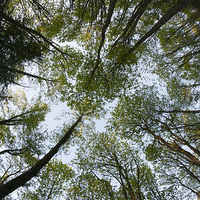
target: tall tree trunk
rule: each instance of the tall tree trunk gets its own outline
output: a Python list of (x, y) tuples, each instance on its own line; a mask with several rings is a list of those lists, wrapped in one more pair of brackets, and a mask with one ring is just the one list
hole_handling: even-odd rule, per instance
[(22, 186), (32, 178), (36, 176), (39, 172), (50, 160), (58, 151), (59, 149), (70, 137), (71, 136), (74, 129), (78, 124), (81, 120), (83, 115), (81, 115), (77, 120), (65, 134), (61, 140), (40, 160), (32, 167), (28, 170), (24, 172), (24, 173), (13, 179), (8, 182), (0, 187), (0, 199), (4, 198), (7, 194), (8, 195), (18, 188)]
[(131, 17), (128, 22), (125, 28), (124, 28), (122, 33), (115, 42), (112, 47), (112, 48), (116, 48), (115, 47), (120, 40), (125, 37), (125, 38), (127, 37), (128, 38), (130, 34), (130, 32), (133, 32), (134, 31), (137, 24), (139, 20), (143, 14), (146, 10), (146, 9), (150, 2), (152, 2), (152, 0), (141, 0), (139, 4), (138, 4), (133, 12)]
[(134, 46), (126, 53), (122, 56), (122, 60), (126, 59), (127, 56), (137, 48), (145, 41), (151, 36), (157, 32), (163, 25), (173, 17), (179, 12), (185, 8), (193, 2), (195, 0), (181, 0), (176, 4), (164, 14), (162, 18), (146, 33), (142, 38), (138, 40)]

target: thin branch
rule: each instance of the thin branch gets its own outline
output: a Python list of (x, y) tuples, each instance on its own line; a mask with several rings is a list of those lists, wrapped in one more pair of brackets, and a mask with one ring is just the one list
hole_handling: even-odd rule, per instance
[(115, 47), (120, 40), (124, 37), (128, 37), (127, 35), (131, 34), (130, 33), (130, 29), (132, 33), (133, 32), (138, 22), (148, 5), (152, 0), (141, 0), (140, 2), (135, 8), (130, 19), (129, 20), (126, 26), (123, 30), (123, 32), (114, 43), (112, 47), (112, 49), (115, 48)]
[(103, 46), (105, 40), (105, 36), (106, 30), (108, 27), (110, 23), (113, 13), (116, 3), (116, 0), (110, 0), (110, 2), (107, 16), (106, 21), (103, 27), (102, 28), (101, 42), (100, 43), (97, 55), (97, 58), (95, 66), (91, 72), (89, 76), (90, 77), (88, 83), (86, 85), (90, 83), (90, 80), (93, 76), (98, 67), (100, 60), (100, 53)]
[(172, 111), (168, 110), (169, 111), (165, 110), (156, 110), (156, 112), (163, 113), (184, 113), (195, 114), (200, 113), (200, 110), (170, 110)]
[(28, 150), (28, 148), (24, 147), (26, 148), (18, 149), (9, 149), (1, 151), (0, 150), (0, 155), (3, 154), (8, 153), (8, 154), (16, 156), (22, 154)]
[(54, 82), (56, 80), (50, 80), (36, 75), (25, 72), (20, 70), (9, 68), (8, 69), (8, 70), (13, 72), (16, 73), (23, 75), (27, 75), (26, 76), (38, 79), (46, 81), (50, 81)]
[(109, 195), (111, 200), (114, 200), (114, 194), (113, 196), (112, 186), (110, 191), (110, 189), (107, 181), (99, 178), (96, 174), (97, 173), (95, 173), (92, 171), (90, 172), (100, 181), (105, 183), (107, 191), (108, 191)]
[[(167, 123), (165, 123), (159, 120), (153, 120), (160, 123), (166, 127), (168, 132), (173, 136), (175, 140), (187, 146), (195, 153), (200, 156), (200, 151), (194, 147), (186, 140), (182, 137), (180, 137), (171, 131), (171, 130)], [(175, 127), (175, 131), (176, 130), (180, 133), (178, 129), (173, 122), (172, 122)]]
[[(20, 114), (12, 117), (8, 119), (0, 120), (0, 125), (16, 125), (21, 123), (22, 121), (22, 119), (16, 119), (30, 113), (34, 112), (32, 111), (28, 111), (24, 113), (22, 113)], [(19, 123), (16, 123), (17, 122)]]
[(200, 167), (200, 160), (198, 159), (188, 151), (187, 151), (182, 148), (176, 143), (170, 143), (166, 141), (160, 136), (156, 135), (149, 127), (140, 127), (144, 130), (145, 130), (153, 136), (154, 136), (154, 138), (161, 142), (164, 145), (173, 151), (179, 152), (182, 156), (184, 156), (185, 159), (197, 166)]
[(182, 87), (195, 87), (200, 86), (200, 84), (193, 84), (189, 85), (183, 85), (177, 86), (181, 88)]
[(198, 194), (198, 193), (191, 188), (182, 183), (182, 181), (177, 177), (174, 178), (177, 179), (182, 186), (192, 191), (193, 193)]
[(37, 31), (32, 29), (25, 26), (19, 22), (10, 17), (4, 13), (1, 13), (1, 18), (2, 18), (14, 25), (22, 29), (31, 34), (37, 35), (40, 38), (44, 40), (44, 42), (45, 42), (51, 46), (65, 57), (66, 55), (70, 57), (70, 55), (64, 52), (57, 47), (58, 45), (51, 41), (47, 38)]

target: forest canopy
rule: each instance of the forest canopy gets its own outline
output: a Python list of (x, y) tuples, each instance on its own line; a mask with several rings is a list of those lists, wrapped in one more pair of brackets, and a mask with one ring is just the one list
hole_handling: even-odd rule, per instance
[[(132, 200), (197, 199), (200, 195), (200, 122), (199, 92), (200, 80), (200, 2), (196, 0), (60, 0), (1, 0), (0, 5), (0, 99), (1, 103), (0, 118), (0, 199), (84, 199), (115, 200), (128, 199)], [(63, 123), (51, 132), (45, 125), (47, 115), (51, 110), (52, 105), (63, 105), (71, 109), (71, 113), (65, 113), (61, 116)], [(95, 130), (95, 121), (100, 119), (105, 118), (107, 113), (111, 115), (104, 130)], [(68, 158), (70, 146), (76, 148), (76, 156), (70, 161), (66, 163), (62, 158)], [(113, 103), (113, 109), (106, 110), (107, 103)]]

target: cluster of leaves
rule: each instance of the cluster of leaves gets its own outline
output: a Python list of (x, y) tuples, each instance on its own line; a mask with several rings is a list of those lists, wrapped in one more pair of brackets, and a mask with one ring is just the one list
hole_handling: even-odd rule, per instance
[(139, 155), (141, 152), (139, 148), (135, 144), (121, 138), (110, 132), (106, 133), (96, 133), (91, 135), (85, 140), (80, 142), (77, 154), (77, 158), (73, 160), (73, 164), (78, 170), (77, 175), (72, 179), (71, 186), (68, 190), (69, 199), (92, 199), (96, 198), (101, 199), (167, 199), (171, 196), (173, 196), (172, 188), (170, 191), (161, 190), (158, 186), (157, 178), (143, 158)]
[[(199, 99), (199, 48), (200, 36), (199, 31), (200, 5), (198, 0), (178, 0), (174, 1), (148, 0), (60, 0), (56, 1), (18, 0), (3, 0), (0, 4), (0, 57), (1, 65), (0, 69), (1, 105), (0, 121), (1, 157), (1, 172), (0, 199), (26, 183), (27, 189), (20, 189), (19, 196), (23, 199), (45, 199), (64, 198), (75, 199), (182, 199), (191, 199), (198, 194), (200, 180), (198, 172), (200, 166), (199, 113), (198, 107)], [(47, 154), (45, 146), (49, 141), (48, 133), (41, 126), (49, 109), (49, 104), (60, 101), (64, 102), (72, 109), (79, 113), (79, 119), (71, 126), (65, 125), (51, 136), (57, 142)], [(105, 133), (92, 132), (88, 128), (84, 129), (89, 134), (80, 134), (81, 128), (74, 130), (81, 121), (84, 115), (97, 118), (105, 113), (104, 104), (111, 102), (117, 98), (118, 102), (113, 112)], [(71, 142), (70, 137), (74, 131), (73, 138), (78, 143), (77, 158), (72, 162), (77, 171), (73, 172), (69, 167), (56, 159), (49, 161), (66, 142), (68, 146)], [(24, 91), (16, 90), (26, 78), (40, 90), (39, 96), (34, 98), (29, 102), (26, 97)], [(143, 73), (150, 73), (159, 78), (161, 86), (147, 86), (142, 83)], [(69, 43), (61, 48), (53, 42), (56, 40), (61, 43)], [(70, 42), (74, 42), (79, 45), (79, 49), (71, 48)]]
[(67, 164), (63, 164), (61, 160), (57, 161), (56, 159), (52, 159), (41, 171), (37, 178), (34, 179), (22, 189), (19, 193), (22, 199), (47, 199), (55, 199), (59, 198), (59, 196), (65, 197), (66, 199), (66, 192), (63, 188), (67, 187), (67, 184), (70, 179), (74, 176), (74, 172), (72, 170)]

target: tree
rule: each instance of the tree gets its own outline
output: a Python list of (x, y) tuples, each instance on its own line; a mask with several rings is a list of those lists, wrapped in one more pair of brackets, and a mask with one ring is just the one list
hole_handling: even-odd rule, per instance
[[(113, 158), (106, 169), (91, 162), (96, 172), (90, 173), (84, 171), (78, 176), (79, 182), (83, 181), (85, 185), (90, 184), (94, 179), (99, 186), (84, 191), (84, 184), (76, 185), (68, 192), (74, 197), (92, 194), (94, 198), (101, 193), (102, 198), (141, 198), (168, 198), (180, 199), (185, 190), (197, 194), (197, 184), (199, 180), (197, 173), (199, 165), (199, 122), (197, 105), (198, 96), (199, 26), (199, 4), (197, 0), (158, 1), (152, 0), (91, 1), (85, 0), (61, 1), (5, 0), (0, 3), (1, 45), (2, 63), (0, 80), (2, 105), (6, 105), (1, 115), (2, 145), (1, 155), (13, 157), (4, 167), (2, 181), (6, 183), (1, 188), (11, 188), (6, 194), (23, 185), (33, 177), (48, 163), (59, 147), (54, 148), (55, 152), (51, 156), (40, 151), (43, 147), (41, 139), (50, 139), (40, 129), (39, 125), (48, 110), (47, 105), (62, 101), (79, 113), (91, 113), (90, 118), (103, 116), (105, 112), (104, 104), (117, 98), (121, 99), (114, 112), (109, 133), (119, 134), (122, 130), (123, 135), (139, 145), (142, 152), (146, 155), (146, 159), (159, 163), (159, 167), (153, 164), (155, 172), (160, 176), (156, 178), (147, 165), (136, 157), (128, 158), (119, 153), (120, 149), (108, 149)], [(14, 100), (9, 93), (9, 87), (16, 85), (21, 86), (25, 77), (29, 77), (32, 83), (41, 90), (38, 98), (29, 104), (25, 102), (26, 98), (18, 96), (22, 102)], [(165, 95), (151, 88), (141, 86), (141, 80), (144, 72), (157, 74), (167, 86)], [(155, 184), (149, 189), (146, 184), (138, 183), (143, 178), (136, 176), (138, 170), (149, 179), (153, 179)], [(54, 43), (55, 40), (62, 43), (74, 41), (80, 45), (82, 50), (77, 50), (68, 46), (60, 47)], [(116, 179), (108, 172), (113, 172), (120, 185), (117, 189), (112, 187), (112, 181), (106, 178)], [(22, 139), (20, 147), (16, 146), (15, 140), (19, 134), (26, 136)], [(34, 151), (27, 153), (25, 144), (31, 144)], [(127, 168), (124, 159), (129, 160), (135, 168)], [(169, 178), (168, 162), (175, 171)], [(183, 188), (180, 193), (173, 193), (170, 188)], [(171, 76), (166, 70), (175, 68), (175, 73)], [(33, 157), (37, 154), (44, 157), (38, 161)], [(163, 191), (157, 185), (157, 178), (162, 183)], [(19, 177), (23, 177), (30, 172), (29, 177), (23, 180)], [(97, 153), (102, 147), (93, 145), (98, 151), (92, 153)], [(173, 63), (173, 67), (164, 67), (169, 63)], [(6, 187), (13, 182), (15, 187)], [(130, 174), (134, 174), (135, 179), (130, 178)], [(22, 183), (14, 184), (19, 179)], [(77, 162), (80, 166), (86, 163)], [(161, 191), (161, 197), (156, 194)], [(161, 171), (164, 167), (166, 174)], [(160, 53), (164, 54), (164, 57), (160, 57)], [(35, 119), (31, 125), (31, 118)], [(143, 173), (146, 169), (150, 173)], [(102, 182), (100, 175), (104, 176)], [(130, 150), (135, 153), (135, 148)], [(128, 133), (134, 137), (128, 137)], [(106, 191), (102, 192), (101, 187)], [(56, 137), (55, 132), (52, 137)], [(78, 193), (79, 188), (82, 192)], [(9, 134), (5, 134), (7, 130)], [(87, 149), (83, 144), (83, 148)], [(25, 170), (26, 166), (29, 170)]]
[[(159, 164), (158, 170), (162, 175), (163, 169), (161, 166), (166, 166), (166, 174), (178, 180), (176, 184), (177, 184), (193, 193), (197, 194), (196, 188), (199, 183), (198, 170), (200, 166), (199, 137), (199, 116), (194, 112), (187, 111), (187, 108), (183, 105), (179, 104), (163, 95), (158, 95), (158, 92), (155, 87), (151, 86), (152, 87), (143, 87), (140, 91), (136, 91), (133, 95), (127, 96), (120, 100), (116, 109), (113, 113), (113, 118), (111, 122), (111, 127), (125, 137), (131, 137), (137, 143), (141, 143), (142, 148), (144, 148), (146, 154), (146, 158)], [(176, 173), (172, 173), (173, 170), (168, 171), (170, 166)]]
[(81, 141), (77, 154), (77, 158), (72, 161), (76, 166), (78, 173), (70, 185), (68, 192), (70, 199), (94, 199), (99, 198), (103, 199), (165, 199), (169, 198), (166, 192), (159, 187), (155, 176), (148, 165), (139, 155), (140, 149), (133, 145), (129, 142), (117, 136), (113, 133), (108, 131), (107, 133), (94, 133), (87, 138), (86, 141)]
[[(141, 56), (148, 61), (147, 54), (150, 50), (149, 47), (145, 48), (146, 41), (158, 33), (161, 27), (168, 23), (174, 17), (185, 8), (189, 7), (192, 1), (185, 1), (171, 2), (171, 4), (164, 2), (161, 7), (164, 8), (166, 4), (167, 9), (157, 9), (158, 4), (150, 1), (123, 1), (121, 3), (113, 1), (103, 2), (96, 5), (87, 1), (77, 1), (65, 8), (70, 10), (70, 14), (77, 16), (73, 19), (69, 18), (68, 23), (73, 24), (74, 30), (73, 28), (66, 30), (66, 34), (69, 34), (72, 39), (80, 41), (80, 45), (85, 49), (85, 58), (82, 62), (76, 75), (77, 81), (74, 97), (78, 96), (77, 102), (78, 107), (84, 97), (88, 100), (89, 97), (97, 101), (96, 105), (99, 105), (101, 98), (103, 102), (112, 100), (117, 97), (118, 97), (138, 83), (137, 81), (141, 70), (139, 65)], [(128, 31), (130, 31), (127, 37), (123, 38)], [(156, 12), (152, 17), (152, 12), (156, 11)], [(72, 32), (78, 33), (72, 35)], [(66, 100), (70, 102), (70, 98)], [(99, 11), (101, 8), (102, 12)]]
[[(6, 94), (7, 87), (11, 84), (15, 84), (20, 85), (20, 80), (25, 76), (30, 78), (35, 79), (40, 83), (42, 81), (46, 81), (47, 84), (54, 83), (54, 87), (58, 84), (58, 80), (56, 80), (55, 76), (49, 77), (48, 70), (45, 74), (42, 68), (44, 65), (47, 57), (49, 59), (51, 52), (52, 54), (61, 53), (65, 60), (69, 55), (65, 52), (60, 49), (59, 46), (52, 41), (57, 35), (60, 26), (53, 27), (56, 24), (49, 20), (52, 19), (50, 12), (52, 11), (54, 15), (58, 17), (56, 23), (62, 25), (61, 20), (62, 12), (58, 13), (59, 8), (55, 9), (57, 5), (51, 3), (47, 4), (46, 8), (41, 4), (37, 1), (12, 1), (6, 0), (1, 2), (0, 7), (1, 12), (0, 19), (0, 30), (1, 38), (0, 42), (1, 48), (0, 54), (1, 60), (1, 72), (0, 79), (1, 89), (1, 93), (0, 97), (3, 98)], [(31, 74), (32, 68), (33, 66), (39, 73), (37, 74)], [(52, 22), (52, 27), (48, 26), (45, 24)], [(45, 35), (42, 31), (45, 25), (46, 30)], [(46, 33), (48, 37), (45, 36)]]
[(71, 185), (67, 187), (67, 193), (68, 199), (93, 199), (97, 198), (102, 200), (103, 199), (116, 199), (116, 195), (114, 193), (110, 182), (106, 180), (102, 179), (100, 179), (93, 174), (86, 171), (75, 175), (75, 178), (71, 179), (70, 184)]
[[(3, 172), (1, 179), (1, 185), (2, 187), (21, 173), (22, 175), (28, 166), (33, 166), (36, 161), (35, 156), (41, 156), (45, 150), (42, 146), (46, 136), (46, 130), (43, 130), (41, 126), (39, 126), (45, 118), (48, 108), (46, 103), (41, 102), (41, 97), (38, 97), (34, 105), (33, 98), (30, 106), (24, 94), (24, 93), (12, 93), (9, 87), (12, 84), (21, 85), (20, 82), (23, 76), (27, 76), (31, 78), (37, 79), (38, 83), (44, 81), (54, 83), (54, 88), (58, 83), (60, 81), (43, 78), (41, 74), (44, 71), (39, 69), (39, 63), (44, 66), (47, 58), (49, 58), (49, 52), (56, 54), (54, 51), (55, 50), (65, 56), (68, 54), (62, 52), (55, 43), (50, 40), (55, 38), (56, 32), (55, 30), (53, 35), (51, 30), (51, 36), (46, 37), (42, 34), (40, 29), (42, 24), (42, 20), (35, 19), (30, 15), (34, 14), (27, 12), (27, 9), (36, 7), (41, 11), (37, 17), (44, 17), (46, 11), (43, 6), (35, 1), (29, 1), (27, 6), (27, 1), (2, 1), (0, 6), (1, 12), (0, 20), (1, 26), (1, 73), (1, 104), (2, 108), (1, 117), (1, 148), (3, 149), (1, 152), (4, 162), (1, 163), (1, 172)], [(30, 71), (31, 67), (37, 68), (40, 74), (38, 75), (32, 74)], [(15, 187), (11, 187), (10, 192), (21, 186), (14, 183)], [(46, 71), (44, 77), (48, 76), (48, 71)], [(55, 73), (54, 79), (59, 74)], [(38, 21), (40, 23), (31, 23)], [(55, 49), (49, 49), (50, 46)], [(33, 3), (30, 7), (29, 3)], [(25, 183), (19, 183), (23, 185)], [(27, 68), (29, 72), (26, 71)]]
[(48, 113), (49, 109), (48, 105), (41, 101), (41, 99), (33, 99), (30, 103), (26, 97), (24, 91), (20, 90), (12, 91), (11, 89), (6, 93), (9, 95), (9, 99), (1, 102), (0, 123), (0, 141), (1, 139), (0, 148), (0, 156), (2, 161), (0, 165), (1, 171), (1, 180), (0, 178), (1, 185), (14, 177), (18, 175), (27, 167), (32, 165), (35, 161), (35, 157), (39, 156), (45, 152), (43, 145), (47, 137), (47, 133), (46, 129), (42, 124), (45, 119), (45, 115)]
[(64, 135), (58, 143), (41, 159), (36, 162), (31, 168), (24, 172), (20, 175), (15, 178), (12, 179), (6, 183), (0, 186), (0, 192), (1, 190), (0, 198), (4, 198), (4, 197), (12, 192), (21, 186), (22, 186), (33, 177), (37, 176), (37, 175), (43, 167), (48, 164), (52, 157), (57, 153), (60, 148), (70, 137), (71, 136), (74, 129), (78, 124), (81, 120), (83, 115), (81, 115), (77, 120), (70, 128), (68, 131), (66, 131)]
[[(58, 161), (54, 159), (52, 159), (39, 174), (35, 179), (36, 180), (32, 180), (30, 184), (27, 184), (27, 187), (22, 189), (19, 193), (20, 193), (22, 199), (57, 199), (60, 197), (66, 197), (66, 191), (63, 189), (67, 187), (67, 184), (74, 174), (73, 170), (66, 164), (64, 164), (60, 161)], [(34, 191), (30, 188), (34, 186)]]

